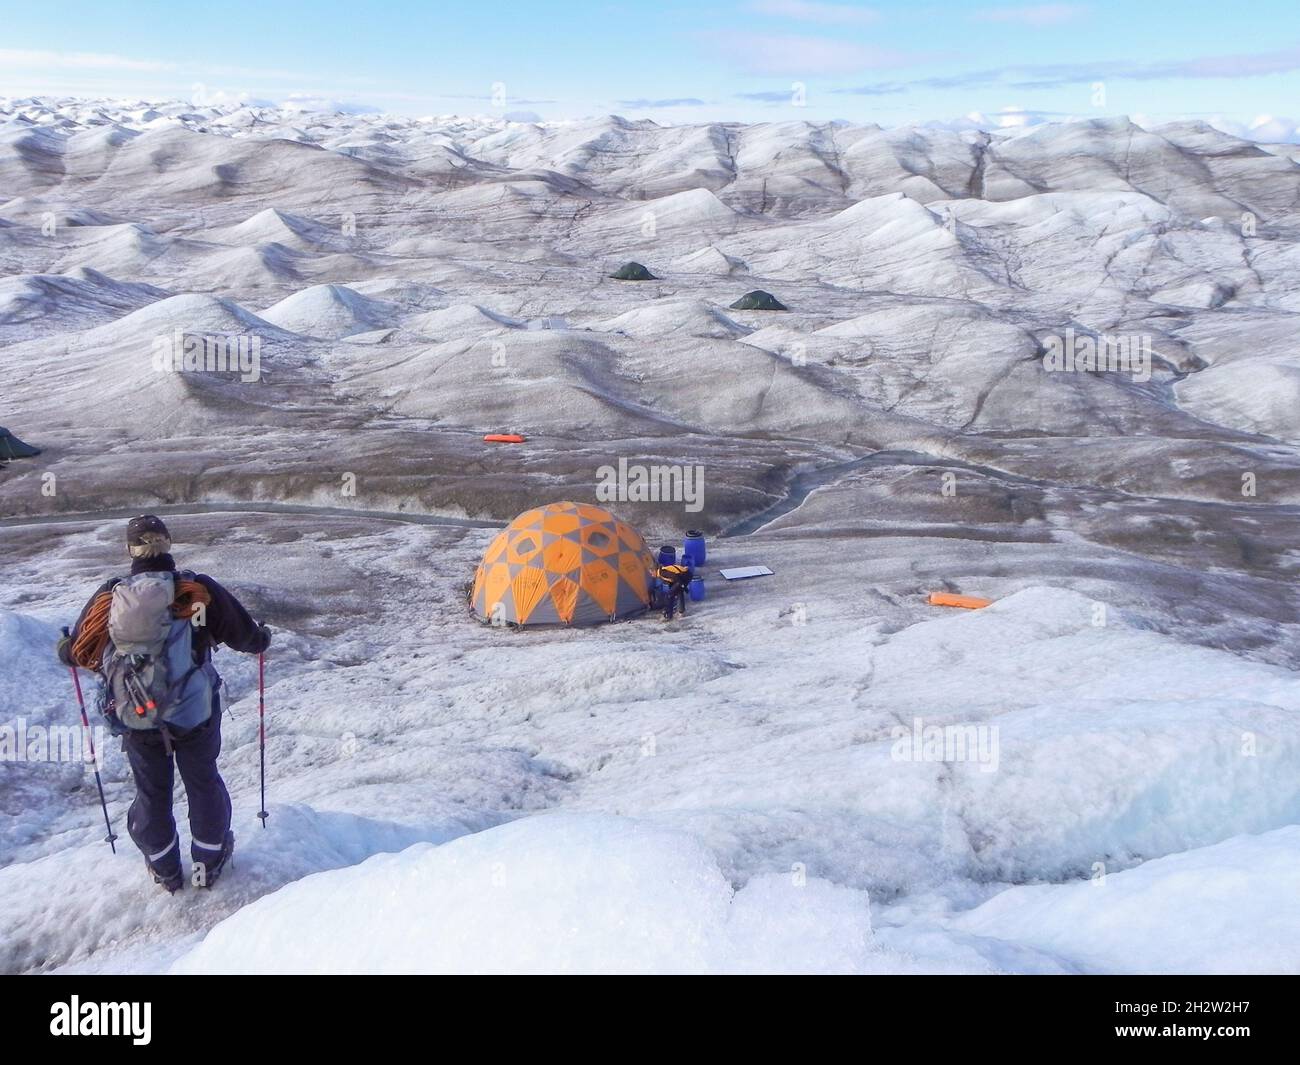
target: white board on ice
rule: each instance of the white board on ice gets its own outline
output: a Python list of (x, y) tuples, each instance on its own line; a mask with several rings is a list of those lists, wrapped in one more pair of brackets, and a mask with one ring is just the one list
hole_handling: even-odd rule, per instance
[(725, 569), (719, 571), (722, 577), (727, 580), (734, 580), (745, 579), (765, 575), (772, 575), (774, 571), (764, 566), (754, 566)]

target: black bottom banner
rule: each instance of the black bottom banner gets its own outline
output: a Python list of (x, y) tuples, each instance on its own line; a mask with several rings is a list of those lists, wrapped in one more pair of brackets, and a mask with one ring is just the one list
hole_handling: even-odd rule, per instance
[(812, 1052), (829, 1037), (862, 1041), (886, 1038), (895, 1057), (913, 1043), (918, 1055), (965, 1046), (994, 1052), (1009, 1045), (1060, 1043), (1070, 1051), (1137, 1045), (1180, 1052), (1198, 1044), (1223, 1054), (1251, 1050), (1290, 1053), (1298, 1027), (1295, 977), (867, 977), (828, 984), (825, 979), (713, 980), (708, 990), (671, 980), (605, 980), (581, 989), (582, 1010), (574, 1012), (574, 988), (529, 989), (522, 996), (471, 981), (429, 977), (158, 977), (55, 976), (8, 978), (0, 1001), (9, 1060), (24, 1061), (14, 1052), (57, 1049), (57, 1044), (112, 1045), (130, 1052), (255, 1048), (259, 1054), (285, 1047), (296, 1053), (327, 1052), (455, 1030), (467, 1047), (480, 1037), (491, 1054), (515, 1033), (522, 1044), (542, 1038), (595, 1047), (624, 1025), (653, 1042), (661, 1028), (666, 1048), (687, 1029), (726, 1045), (729, 1052), (754, 1040), (770, 1053), (775, 1042)]

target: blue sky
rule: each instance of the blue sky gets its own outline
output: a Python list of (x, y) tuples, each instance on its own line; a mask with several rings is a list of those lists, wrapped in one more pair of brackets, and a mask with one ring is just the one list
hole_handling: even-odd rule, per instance
[(867, 4), (782, 0), (690, 3), (677, 0), (453, 3), (224, 2), (217, 4), (52, 2), (13, 4), (0, 2), (0, 95), (47, 93), (190, 99), (312, 99), (404, 113), (530, 113), (549, 119), (615, 113), (664, 121), (842, 119), (891, 125), (1021, 108), (1035, 117), (1126, 113), (1160, 120), (1184, 115), (1223, 116), (1247, 123), (1260, 114), (1294, 115), (1300, 110), (1300, 4), (1289, 2), (1152, 2), (966, 3), (881, 1)]

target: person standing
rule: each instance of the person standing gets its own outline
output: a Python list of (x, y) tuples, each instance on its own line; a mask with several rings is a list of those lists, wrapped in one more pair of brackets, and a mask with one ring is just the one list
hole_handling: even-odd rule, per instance
[(271, 643), (270, 629), (254, 620), (234, 595), (209, 576), (176, 570), (170, 533), (159, 517), (144, 514), (128, 522), (126, 540), (132, 561), (129, 575), (108, 580), (94, 592), (71, 631), (66, 629), (56, 651), (63, 664), (95, 671), (103, 681), (99, 704), (114, 733), (121, 735), (137, 792), (128, 812), (128, 830), (155, 881), (174, 894), (184, 883), (180, 841), (173, 813), (174, 773), (179, 770), (188, 800), (194, 884), (210, 889), (233, 854), (230, 795), (217, 767), (221, 747), (221, 679), (212, 664), (212, 653), (220, 644), (246, 654), (262, 654)]
[(686, 614), (686, 602), (691, 573), (687, 566), (674, 562), (659, 566), (656, 574), (662, 585), (665, 598), (664, 615), (665, 620), (672, 620), (675, 609), (679, 604), (682, 615)]

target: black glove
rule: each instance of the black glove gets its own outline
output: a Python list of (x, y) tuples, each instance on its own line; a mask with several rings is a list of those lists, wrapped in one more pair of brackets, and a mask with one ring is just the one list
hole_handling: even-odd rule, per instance
[(62, 664), (72, 668), (74, 664), (72, 660), (71, 649), (72, 641), (69, 629), (66, 626), (61, 629), (62, 635), (56, 644), (56, 655)]
[(265, 652), (270, 646), (272, 635), (271, 629), (265, 624), (260, 624), (259, 629), (262, 636), (262, 644), (259, 653)]

